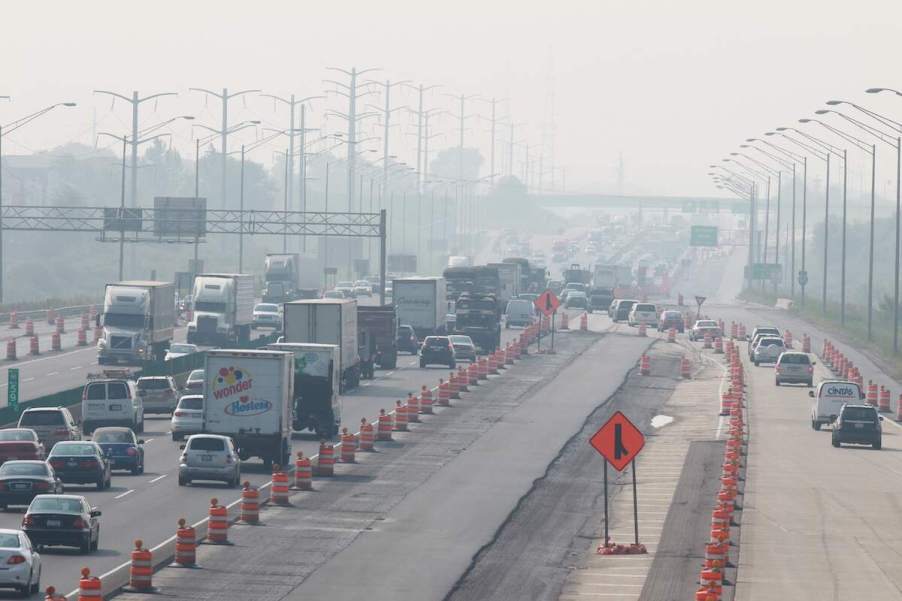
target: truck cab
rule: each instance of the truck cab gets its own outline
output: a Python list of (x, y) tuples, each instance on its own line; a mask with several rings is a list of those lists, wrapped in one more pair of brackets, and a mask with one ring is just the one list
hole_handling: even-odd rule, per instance
[(98, 365), (112, 364), (139, 365), (144, 361), (162, 360), (174, 332), (175, 315), (174, 286), (168, 282), (134, 281), (108, 285), (105, 292), (103, 310), (98, 320), (102, 327), (102, 333), (97, 345)]
[(193, 303), (194, 315), (188, 326), (187, 342), (197, 344), (211, 344), (222, 345), (249, 341), (253, 317), (254, 295), (253, 275), (204, 274), (196, 276), (194, 283)]

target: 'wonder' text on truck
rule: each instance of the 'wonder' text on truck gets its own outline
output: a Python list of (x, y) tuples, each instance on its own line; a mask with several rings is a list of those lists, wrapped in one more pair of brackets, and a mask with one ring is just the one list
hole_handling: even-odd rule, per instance
[(253, 321), (253, 309), (255, 302), (254, 277), (249, 274), (211, 274), (198, 274), (194, 279), (193, 302), (193, 318), (188, 325), (187, 342), (197, 344), (211, 344), (223, 346), (248, 342)]
[(340, 362), (340, 350), (336, 345), (289, 343), (275, 343), (265, 346), (269, 350), (285, 351), (293, 353), (294, 369), (294, 410), (292, 427), (294, 431), (313, 430), (319, 438), (331, 439), (337, 435), (342, 420), (341, 403), (339, 394), (340, 382), (339, 366)]
[(234, 439), (241, 459), (260, 457), (268, 470), (274, 463), (288, 465), (291, 453), (290, 444), (293, 420), (294, 378), (294, 362), (292, 353), (272, 350), (235, 350), (215, 349), (206, 352), (203, 414), (203, 432), (228, 436)]
[(162, 360), (174, 334), (175, 318), (175, 291), (173, 283), (152, 281), (125, 281), (106, 285), (103, 308), (101, 316), (102, 334), (97, 344), (98, 365), (115, 364), (137, 365), (146, 360)]
[(283, 342), (292, 343), (309, 343), (334, 345), (339, 347), (340, 393), (358, 387), (360, 378), (360, 362), (358, 345), (357, 302), (351, 299), (310, 299), (286, 303), (283, 307)]

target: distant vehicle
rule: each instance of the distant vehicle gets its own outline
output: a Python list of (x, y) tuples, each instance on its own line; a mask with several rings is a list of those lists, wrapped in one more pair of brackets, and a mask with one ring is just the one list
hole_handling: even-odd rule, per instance
[(449, 256), (448, 258), (447, 267), (468, 267), (472, 266), (472, 259), (468, 256)]
[(778, 328), (771, 326), (756, 326), (749, 337), (749, 341), (753, 341), (756, 336), (763, 335), (767, 335), (777, 337), (782, 337), (780, 330)]
[(338, 282), (334, 289), (336, 291), (340, 292), (345, 295), (345, 298), (354, 298), (354, 282), (348, 281), (344, 281), (342, 282)]
[(42, 494), (35, 497), (29, 506), (22, 521), (23, 529), (32, 543), (39, 550), (46, 546), (67, 546), (79, 548), (82, 553), (89, 553), (99, 548), (101, 511), (89, 505), (85, 497), (77, 495), (46, 495)]
[(172, 415), (170, 428), (173, 441), (180, 440), (187, 435), (201, 433), (203, 430), (203, 394), (190, 394), (181, 397), (175, 410)]
[(97, 375), (84, 386), (81, 405), (82, 429), (85, 434), (92, 432), (94, 428), (102, 426), (126, 426), (138, 432), (144, 431), (144, 410), (141, 396), (137, 392), (136, 383), (125, 374), (109, 371)]
[(403, 324), (398, 326), (396, 342), (397, 342), (397, 348), (399, 352), (407, 352), (411, 354), (416, 354), (419, 350), (419, 342), (412, 326)]
[(521, 293), (517, 296), (517, 300), (524, 300), (533, 303), (537, 300), (540, 295), (539, 293)]
[[(4, 463), (0, 468), (0, 510), (5, 511), (10, 505), (27, 505), (39, 494), (61, 494), (63, 490), (63, 485), (50, 465), (46, 461), (32, 460), (16, 460)], [(0, 569), (0, 574), (4, 573)]]
[(126, 281), (106, 285), (102, 313), (98, 322), (102, 325), (102, 332), (97, 344), (98, 365), (121, 363), (128, 365), (140, 365), (143, 361), (162, 359), (173, 337), (175, 321), (175, 291), (173, 283), (152, 281)]
[(448, 337), (453, 347), (455, 360), (457, 361), (461, 361), (465, 360), (472, 363), (476, 360), (477, 355), (475, 345), (470, 337), (465, 335), (452, 335)]
[(109, 461), (111, 469), (127, 470), (136, 475), (144, 473), (144, 441), (137, 438), (131, 429), (119, 427), (106, 427), (96, 429), (91, 439), (99, 445)]
[(684, 321), (682, 313), (676, 310), (666, 310), (661, 313), (658, 325), (658, 331), (667, 331), (673, 328), (680, 333), (684, 333)]
[(566, 297), (565, 308), (579, 308), (588, 309), (588, 299), (585, 292), (578, 290), (570, 290)]
[(337, 290), (331, 290), (324, 292), (322, 298), (327, 299), (343, 299), (347, 298), (344, 292)]
[(785, 349), (783, 341), (781, 338), (765, 336), (759, 338), (757, 343), (753, 351), (753, 355), (752, 359), (755, 366), (759, 366), (760, 363), (775, 363)]
[(357, 306), (357, 316), (358, 338), (362, 346), (369, 347), (374, 346), (375, 350), (371, 360), (382, 369), (394, 369), (397, 365), (398, 348), (396, 339), (398, 322), (395, 307), (391, 304), (382, 306)]
[(355, 297), (362, 297), (360, 296), (371, 297), (372, 295), (372, 288), (368, 285), (355, 285), (353, 292)]
[(179, 357), (184, 356), (198, 352), (198, 348), (195, 344), (179, 343), (172, 343), (166, 353), (164, 359), (165, 361), (169, 361)]
[(10, 429), (0, 430), (0, 464), (13, 460), (43, 460), (45, 456), (45, 449), (34, 430), (27, 428), (12, 428)]
[(423, 342), (420, 351), (420, 359), (419, 364), (422, 369), (431, 364), (440, 364), (447, 365), (449, 369), (454, 369), (456, 366), (454, 351), (451, 342), (447, 336), (427, 336)]
[(264, 271), (264, 284), (262, 299), (264, 303), (279, 303), (288, 302), (297, 298), (300, 284), (300, 258), (299, 254), (283, 253), (281, 254), (267, 254), (265, 258)]
[(276, 330), (280, 330), (282, 326), (282, 313), (280, 304), (268, 303), (259, 303), (254, 306), (253, 313), (253, 322), (252, 329), (265, 328), (270, 328)]
[(748, 347), (748, 352), (750, 360), (753, 356), (753, 351), (762, 337), (770, 337), (783, 338), (776, 328), (756, 328), (749, 340)]
[(20, 530), (6, 529), (0, 529), (0, 558), (5, 558), (5, 566), (0, 572), (0, 587), (14, 589), (23, 597), (38, 594), (41, 588), (42, 563), (40, 554), (36, 550), (25, 532)]
[(653, 304), (647, 303), (636, 303), (632, 308), (628, 317), (628, 322), (630, 326), (637, 326), (644, 324), (649, 327), (658, 327), (657, 307)]
[(98, 490), (111, 487), (111, 468), (110, 463), (106, 455), (97, 443), (90, 441), (61, 441), (51, 450), (48, 461), (61, 481), (65, 483), (84, 484), (95, 484)]
[(713, 339), (722, 335), (718, 322), (714, 320), (697, 320), (689, 332), (689, 340), (696, 341), (704, 340), (706, 333)]
[(560, 295), (563, 287), (563, 283), (559, 280), (549, 280), (547, 285), (549, 290), (550, 290), (557, 295)]
[(588, 297), (589, 299), (589, 312), (599, 311), (606, 312), (613, 300), (613, 290), (604, 288), (593, 287), (589, 289)]
[(639, 302), (639, 301), (632, 299), (615, 299), (616, 304), (611, 311), (611, 319), (615, 322), (624, 321), (628, 320), (630, 312), (635, 304)]
[(46, 407), (44, 408), (27, 408), (20, 417), (17, 426), (19, 428), (27, 428), (33, 430), (37, 435), (45, 450), (50, 450), (59, 441), (80, 440), (81, 434), (77, 425), (68, 409), (64, 407)]
[(184, 392), (187, 394), (202, 394), (204, 389), (205, 374), (203, 369), (196, 369), (191, 371), (185, 383)]
[[(358, 304), (356, 300), (333, 300), (318, 299), (291, 302), (284, 305), (283, 314), (284, 342), (297, 343), (329, 344), (339, 346), (339, 370), (342, 392), (356, 388), (359, 384), (362, 368), (358, 322)], [(235, 440), (243, 450), (245, 446), (240, 440)]]
[(221, 345), (235, 344), (249, 341), (253, 318), (253, 309), (255, 301), (255, 277), (251, 274), (198, 274), (194, 279), (193, 298), (194, 315), (189, 325), (186, 338), (188, 343), (207, 343)]
[(365, 279), (360, 279), (362, 280), (357, 280), (355, 283), (355, 288), (359, 287), (366, 288), (372, 291), (372, 283)]
[(839, 447), (843, 444), (863, 444), (870, 445), (873, 449), (878, 450), (882, 448), (882, 425), (883, 417), (879, 416), (876, 408), (869, 405), (857, 405), (844, 404), (841, 409), (839, 415), (834, 423), (831, 438), (833, 447)]
[(842, 407), (846, 404), (851, 404), (864, 399), (865, 395), (857, 383), (841, 380), (824, 380), (819, 383), (816, 389), (809, 391), (809, 396), (813, 398), (810, 414), (812, 430), (820, 430), (822, 425), (833, 423), (840, 413)]
[(141, 400), (145, 414), (151, 413), (156, 414), (170, 414), (175, 408), (179, 394), (177, 387), (173, 379), (168, 376), (146, 376), (138, 379), (136, 385), (137, 393)]
[(533, 302), (526, 300), (513, 299), (508, 302), (505, 313), (505, 327), (510, 328), (513, 326), (520, 326), (525, 327), (531, 325), (534, 321), (536, 317), (536, 310)]
[(812, 361), (807, 353), (787, 351), (781, 354), (775, 365), (775, 385), (779, 386), (784, 383), (800, 383), (805, 384), (810, 388), (813, 384), (813, 374), (815, 362)]
[(178, 482), (179, 486), (189, 485), (195, 480), (204, 480), (221, 481), (232, 487), (239, 487), (241, 477), (241, 462), (232, 439), (226, 436), (206, 434), (197, 434), (189, 437), (185, 445), (181, 445), (182, 453), (179, 459), (179, 469)]

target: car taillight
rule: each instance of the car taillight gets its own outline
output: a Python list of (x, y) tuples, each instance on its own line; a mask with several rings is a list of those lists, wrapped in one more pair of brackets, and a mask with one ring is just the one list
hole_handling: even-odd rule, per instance
[(10, 565), (15, 565), (23, 563), (27, 560), (21, 555), (16, 554), (9, 557), (6, 563)]
[(38, 481), (33, 484), (33, 488), (36, 490), (49, 490), (49, 483), (42, 481)]
[(85, 524), (84, 520), (80, 517), (76, 517), (73, 521), (73, 528), (77, 529), (81, 529), (85, 528)]
[(7, 488), (7, 487), (6, 483), (2, 482), (0, 482), (0, 490), (6, 490)]
[(180, 411), (175, 411), (173, 415), (179, 417), (181, 417), (185, 415), (184, 412)]
[(130, 447), (130, 448), (127, 449), (127, 455), (132, 456), (136, 456), (137, 454), (137, 452), (135, 448)]
[(54, 459), (50, 461), (51, 466), (55, 469), (59, 469), (64, 467), (65, 462), (62, 460), (56, 459)]
[(92, 459), (83, 459), (79, 461), (79, 467), (84, 468), (88, 468), (96, 466), (96, 460)]
[(34, 525), (34, 519), (31, 515), (27, 515), (23, 518), (22, 523), (22, 525), (25, 529)]
[(55, 429), (55, 434), (61, 435), (65, 435), (68, 434), (68, 429), (64, 427), (63, 428), (59, 428)]

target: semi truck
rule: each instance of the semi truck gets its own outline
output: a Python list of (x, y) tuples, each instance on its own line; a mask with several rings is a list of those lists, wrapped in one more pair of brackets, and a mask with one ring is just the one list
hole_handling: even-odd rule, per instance
[(372, 359), (376, 365), (383, 369), (396, 369), (398, 352), (397, 347), (397, 331), (398, 321), (395, 305), (373, 306), (366, 306), (358, 305), (358, 335), (361, 340), (372, 341), (375, 355)]
[(205, 362), (205, 380), (202, 419), (203, 432), (233, 437), (242, 461), (252, 457), (260, 457), (269, 470), (273, 463), (288, 465), (291, 455), (290, 444), (293, 420), (294, 378), (294, 361), (292, 353), (272, 350), (239, 350), (218, 349), (207, 351)]
[(253, 320), (253, 310), (255, 302), (254, 276), (249, 274), (232, 274), (210, 273), (195, 275), (193, 293), (193, 317), (188, 325), (187, 342), (197, 344), (211, 344), (221, 346), (249, 342)]
[(106, 285), (102, 312), (100, 318), (102, 333), (97, 345), (99, 365), (115, 364), (138, 365), (147, 360), (162, 360), (173, 337), (175, 324), (175, 288), (173, 283), (154, 281), (125, 281)]
[(442, 334), (446, 332), (447, 301), (445, 280), (439, 277), (397, 278), (393, 280), (393, 304), (396, 308), (398, 323), (412, 326), (420, 340), (429, 335)]
[(339, 394), (340, 384), (340, 349), (337, 345), (290, 343), (276, 343), (265, 346), (266, 349), (293, 353), (294, 376), (293, 393), (293, 415), (292, 430), (299, 432), (309, 429), (322, 439), (333, 439), (338, 433), (342, 418), (342, 407)]
[(497, 300), (494, 295), (465, 292), (458, 297), (455, 306), (455, 332), (469, 336), (477, 347), (486, 353), (492, 353), (499, 347), (501, 335), (500, 317), (497, 311)]
[(547, 271), (545, 267), (531, 264), (528, 259), (517, 257), (503, 258), (503, 263), (511, 263), (519, 265), (520, 269), (520, 293), (529, 292), (536, 293), (544, 291), (546, 286), (546, 277)]
[(497, 297), (499, 303), (502, 307), (502, 312), (506, 307), (508, 302), (518, 296), (521, 291), (521, 266), (517, 263), (504, 262), (500, 263), (492, 263), (487, 266), (498, 269), (500, 284), (500, 288)]
[(339, 349), (340, 393), (358, 387), (360, 378), (360, 361), (358, 344), (357, 301), (352, 299), (308, 299), (286, 303), (283, 307), (283, 342), (292, 343), (308, 343), (336, 345)]
[(262, 297), (263, 302), (274, 303), (282, 303), (297, 300), (300, 286), (300, 268), (299, 255), (295, 253), (284, 253), (280, 254), (267, 254), (265, 258), (264, 271), (264, 285)]

